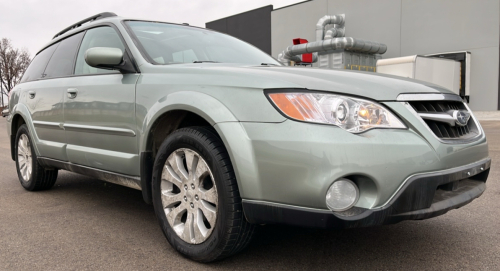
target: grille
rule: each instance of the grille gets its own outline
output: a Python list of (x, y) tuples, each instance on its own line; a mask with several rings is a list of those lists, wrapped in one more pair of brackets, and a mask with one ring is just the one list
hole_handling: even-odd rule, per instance
[[(452, 126), (447, 123), (428, 119), (423, 119), (424, 121), (430, 129), (438, 138), (448, 140), (456, 140), (458, 139), (465, 140), (473, 138), (479, 135), (479, 130), (471, 116), (466, 126), (457, 126), (459, 125)], [(452, 110), (468, 110), (462, 102), (454, 101), (412, 101), (408, 102), (417, 113), (440, 113), (445, 114)]]

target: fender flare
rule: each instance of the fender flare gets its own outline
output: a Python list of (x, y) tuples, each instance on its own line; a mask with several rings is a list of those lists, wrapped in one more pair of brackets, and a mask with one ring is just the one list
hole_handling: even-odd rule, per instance
[[(10, 122), (8, 131), (10, 131), (10, 136), (14, 136), (12, 128), (14, 124), (13, 119), (18, 115), (23, 118), (26, 125), (30, 133), (31, 139), (34, 144), (32, 144), (35, 150), (36, 155), (40, 157), (40, 153), (38, 149), (38, 145), (40, 141), (36, 133), (35, 127), (34, 127), (30, 112), (28, 108), (23, 103), (17, 103), (12, 109), (9, 116), (8, 122)], [(11, 143), (11, 154), (14, 161), (15, 159), (15, 152), (14, 147), (15, 143)]]

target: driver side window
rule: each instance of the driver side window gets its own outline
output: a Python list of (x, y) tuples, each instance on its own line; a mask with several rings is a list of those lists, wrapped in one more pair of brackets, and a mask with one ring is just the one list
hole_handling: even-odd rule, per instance
[(100, 27), (87, 30), (80, 47), (75, 67), (75, 75), (95, 74), (112, 73), (118, 73), (114, 70), (101, 69), (92, 67), (87, 64), (84, 59), (85, 53), (88, 49), (96, 47), (104, 47), (117, 48), (124, 52), (125, 48), (118, 34), (112, 27)]

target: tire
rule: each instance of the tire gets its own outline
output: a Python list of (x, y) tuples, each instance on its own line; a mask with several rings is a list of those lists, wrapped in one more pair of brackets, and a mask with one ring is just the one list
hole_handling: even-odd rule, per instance
[(24, 123), (18, 130), (16, 136), (15, 147), (16, 161), (15, 159), (18, 177), (22, 186), (29, 191), (35, 191), (46, 190), (52, 188), (56, 181), (58, 174), (58, 169), (44, 169), (38, 162), (37, 157), (33, 147), (31, 137), (27, 127)]
[[(186, 257), (199, 262), (209, 262), (223, 259), (240, 251), (246, 247), (250, 241), (254, 232), (254, 225), (247, 222), (243, 214), (242, 205), (234, 172), (227, 152), (221, 140), (213, 131), (203, 127), (189, 127), (174, 131), (163, 143), (160, 147), (154, 163), (152, 185), (153, 201), (154, 209), (164, 235), (173, 248)], [(172, 171), (183, 180), (176, 179)], [(177, 159), (182, 159), (183, 163), (176, 163)], [(184, 214), (181, 209), (186, 209)]]

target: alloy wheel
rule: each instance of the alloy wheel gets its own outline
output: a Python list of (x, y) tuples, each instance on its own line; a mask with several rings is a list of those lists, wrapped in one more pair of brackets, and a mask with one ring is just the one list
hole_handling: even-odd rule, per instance
[(30, 180), (32, 172), (32, 155), (30, 143), (28, 136), (26, 134), (22, 134), (19, 138), (18, 144), (17, 155), (17, 160), (19, 168), (19, 170), (23, 179), (23, 181), (27, 182)]
[(190, 149), (184, 148), (176, 150), (169, 155), (163, 169), (161, 179), (161, 193), (162, 205), (168, 222), (172, 228), (181, 239), (190, 244), (199, 244), (208, 239), (215, 226), (217, 215), (218, 194), (212, 173), (205, 160), (196, 152)]

